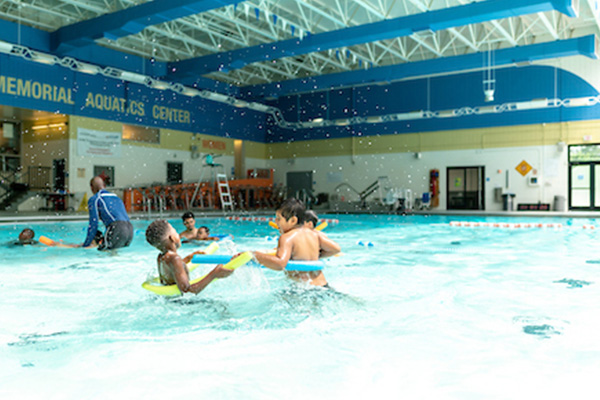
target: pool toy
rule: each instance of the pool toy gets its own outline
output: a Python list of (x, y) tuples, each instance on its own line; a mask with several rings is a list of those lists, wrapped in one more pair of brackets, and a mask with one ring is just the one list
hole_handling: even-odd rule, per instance
[[(154, 280), (155, 279), (144, 282), (142, 285), (143, 288), (152, 292), (159, 295), (168, 296), (174, 296), (182, 294), (176, 284), (170, 285), (157, 285), (153, 284)], [(252, 258), (252, 254), (250, 252), (246, 252), (233, 259), (223, 266), (223, 268), (233, 270), (249, 262)], [(189, 282), (192, 285), (200, 281), (205, 278), (209, 274), (206, 274)]]
[(53, 240), (45, 236), (40, 236), (38, 240), (39, 242), (48, 246), (52, 246), (56, 245), (56, 242)]
[[(228, 220), (235, 221), (250, 221), (255, 222), (259, 221), (262, 222), (269, 221), (273, 221), (274, 219), (275, 218), (257, 217), (247, 217), (233, 216), (229, 216), (225, 218)], [(323, 221), (334, 224), (340, 223), (338, 219), (326, 219), (320, 218), (321, 221)]]
[(361, 246), (368, 247), (374, 247), (374, 244), (372, 242), (368, 242), (358, 241), (358, 243), (357, 244)]
[(220, 238), (218, 239), (221, 240), (228, 238), (232, 238), (232, 235), (230, 234), (213, 234), (208, 236)]
[[(302, 272), (317, 271), (324, 269), (324, 262), (319, 260), (315, 261), (302, 261), (294, 260), (296, 261), (289, 260), (285, 270), (292, 271), (298, 271)], [(203, 254), (199, 255), (195, 255), (192, 260), (193, 263), (216, 264), (227, 262), (229, 260), (229, 256), (225, 255), (206, 255)]]
[(315, 229), (319, 231), (320, 231), (327, 227), (328, 225), (327, 221), (325, 221), (318, 225)]
[[(320, 231), (327, 227), (328, 225), (327, 221), (324, 221), (315, 228), (315, 229)], [(271, 226), (273, 228), (278, 230), (279, 229), (278, 225), (274, 222), (273, 221), (269, 221), (269, 226)]]

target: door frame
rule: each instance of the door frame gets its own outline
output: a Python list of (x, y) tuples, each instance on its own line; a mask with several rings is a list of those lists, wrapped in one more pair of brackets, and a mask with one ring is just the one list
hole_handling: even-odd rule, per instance
[[(600, 204), (595, 204), (596, 191), (600, 189), (600, 187), (596, 188), (595, 184), (596, 172), (595, 166), (600, 164), (600, 159), (596, 154), (595, 160), (575, 161), (571, 161), (571, 148), (576, 147), (582, 148), (585, 147), (597, 147), (600, 145), (595, 143), (591, 143), (589, 144), (569, 145), (568, 148), (568, 197), (567, 195), (568, 203), (568, 209), (576, 211), (600, 211)], [(585, 165), (589, 166), (590, 182), (589, 181), (590, 195), (590, 207), (572, 207), (572, 186), (573, 182), (572, 177), (572, 168), (576, 166), (583, 166)]]
[[(460, 210), (485, 211), (485, 166), (481, 165), (474, 166), (458, 166), (446, 167), (446, 210)], [(466, 169), (478, 169), (481, 173), (478, 186), (478, 206), (481, 207), (476, 209), (464, 208), (459, 209), (453, 208), (449, 208), (450, 202), (450, 170), (455, 170), (458, 169), (462, 169), (464, 172), (463, 180), (464, 178), (464, 187), (463, 192), (466, 193), (467, 182), (466, 175)]]

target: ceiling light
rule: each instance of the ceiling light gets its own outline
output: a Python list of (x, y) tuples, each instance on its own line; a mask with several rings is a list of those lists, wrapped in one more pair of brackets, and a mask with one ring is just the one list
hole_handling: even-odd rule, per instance
[(168, 82), (167, 82), (155, 80), (151, 82), (153, 83), (152, 84), (151, 87), (155, 89), (164, 90), (168, 89), (170, 85), (169, 84)]
[(368, 123), (378, 123), (382, 122), (382, 117), (380, 116), (370, 116), (372, 117), (368, 117), (366, 121)]
[(10, 53), (12, 52), (14, 45), (11, 44), (3, 41), (0, 41), (0, 52), (9, 54)]
[(445, 118), (454, 117), (456, 114), (456, 110), (442, 110), (444, 111), (440, 111), (437, 113), (437, 117), (441, 118)]
[(548, 103), (548, 101), (545, 97), (544, 99), (534, 99), (530, 101), (526, 102), (521, 102), (515, 103), (515, 106), (517, 110), (527, 110), (543, 108), (547, 107)]
[(563, 104), (567, 107), (575, 107), (590, 106), (594, 104), (595, 102), (595, 98), (585, 97), (581, 98), (567, 99)]
[(120, 78), (126, 81), (142, 84), (144, 84), (147, 78), (145, 75), (138, 74), (132, 72), (124, 71), (120, 73)]
[(408, 120), (419, 119), (423, 118), (424, 114), (425, 113), (421, 110), (417, 111), (415, 111), (407, 113), (403, 113), (394, 115), (396, 121), (397, 120)]
[(42, 53), (34, 52), (32, 55), (32, 59), (37, 62), (45, 64), (52, 65), (57, 63), (58, 59), (56, 56), (51, 55)]
[(482, 114), (497, 113), (498, 111), (497, 106), (493, 105), (491, 106), (478, 107), (476, 110), (477, 115), (478, 114)]
[(266, 113), (271, 111), (271, 108), (268, 106), (260, 103), (252, 102), (253, 103), (249, 103), (247, 107), (253, 110)]
[(77, 62), (77, 71), (80, 72), (95, 75), (101, 71), (101, 67), (91, 64), (81, 62)]

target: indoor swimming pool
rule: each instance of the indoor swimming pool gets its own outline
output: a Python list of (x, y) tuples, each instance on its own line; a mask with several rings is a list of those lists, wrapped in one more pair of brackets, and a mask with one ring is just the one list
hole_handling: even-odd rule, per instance
[[(249, 266), (240, 267), (231, 277), (215, 282), (200, 294), (168, 299), (141, 289), (141, 283), (156, 273), (157, 250), (146, 243), (144, 233), (149, 221), (134, 220), (135, 236), (132, 246), (112, 254), (92, 250), (11, 245), (23, 228), (32, 227), (35, 233), (68, 243), (82, 243), (87, 225), (81, 222), (0, 225), (0, 396), (20, 399), (111, 398), (166, 399), (195, 394), (200, 398), (239, 399), (436, 398), (440, 399), (589, 398), (600, 371), (600, 306), (600, 253), (597, 249), (600, 222), (594, 219), (360, 215), (335, 215), (339, 222), (324, 231), (341, 245), (343, 254), (329, 260), (324, 272), (333, 290), (306, 288), (291, 282), (281, 273)], [(221, 241), (218, 253), (229, 254), (247, 250), (264, 250), (276, 247), (276, 232), (264, 222), (198, 218), (196, 226), (209, 225), (212, 233), (232, 234), (233, 241)], [(206, 245), (183, 245), (179, 252), (183, 256)], [(184, 228), (179, 218), (170, 221), (179, 232)], [(528, 228), (514, 226), (515, 222), (535, 224)], [(455, 221), (469, 222), (471, 226), (456, 226)]]

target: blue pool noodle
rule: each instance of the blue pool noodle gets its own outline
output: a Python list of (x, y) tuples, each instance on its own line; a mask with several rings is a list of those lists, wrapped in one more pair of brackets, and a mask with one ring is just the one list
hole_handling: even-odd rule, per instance
[[(286, 270), (303, 272), (318, 271), (323, 269), (324, 265), (323, 261), (288, 261), (286, 268)], [(228, 255), (221, 255), (223, 254), (215, 255), (199, 254), (193, 256), (192, 263), (197, 264), (224, 264), (230, 261), (232, 256)]]

